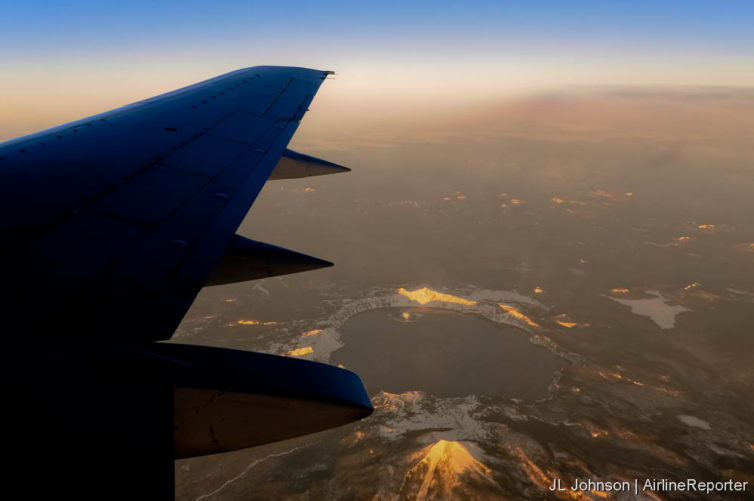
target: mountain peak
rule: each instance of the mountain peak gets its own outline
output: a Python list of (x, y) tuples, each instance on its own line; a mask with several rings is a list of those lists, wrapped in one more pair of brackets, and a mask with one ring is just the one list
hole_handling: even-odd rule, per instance
[(421, 450), (416, 456), (421, 458), (407, 473), (400, 491), (400, 498), (421, 501), (428, 499), (493, 499), (499, 496), (499, 487), (492, 477), (491, 470), (475, 458), (461, 442), (455, 441), (440, 440)]

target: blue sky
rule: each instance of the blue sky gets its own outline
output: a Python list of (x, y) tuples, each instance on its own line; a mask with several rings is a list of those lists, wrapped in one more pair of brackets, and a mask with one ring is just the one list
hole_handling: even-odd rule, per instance
[(94, 59), (114, 54), (157, 59), (173, 56), (183, 59), (195, 55), (205, 57), (222, 50), (224, 56), (267, 53), (271, 56), (303, 61), (315, 56), (330, 60), (362, 58), (405, 58), (409, 56), (448, 61), (460, 56), (482, 59), (512, 50), (535, 57), (552, 55), (588, 57), (711, 57), (751, 59), (754, 54), (754, 3), (746, 1), (593, 1), (458, 2), (436, 1), (366, 2), (343, 1), (297, 2), (202, 1), (162, 2), (30, 1), (5, 3), (0, 18), (0, 54), (4, 63), (19, 61), (43, 61), (50, 58)]

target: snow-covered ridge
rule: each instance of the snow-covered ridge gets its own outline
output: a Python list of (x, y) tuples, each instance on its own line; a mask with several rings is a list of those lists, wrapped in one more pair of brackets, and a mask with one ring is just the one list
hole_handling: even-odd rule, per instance
[(372, 403), (382, 420), (376, 430), (383, 440), (396, 441), (410, 432), (435, 430), (427, 441), (435, 441), (439, 439), (455, 441), (462, 440), (483, 443), (489, 436), (484, 423), (478, 420), (480, 411), (479, 399), (475, 395), (459, 398), (441, 398), (432, 396), (420, 391), (413, 391), (400, 394), (394, 394), (382, 391), (372, 398)]
[(574, 362), (580, 359), (577, 355), (563, 351), (550, 339), (542, 334), (540, 326), (530, 318), (531, 310), (540, 311), (547, 309), (535, 299), (512, 291), (476, 290), (472, 289), (460, 292), (441, 291), (425, 286), (413, 289), (380, 289), (371, 291), (369, 296), (360, 299), (344, 301), (341, 307), (331, 316), (315, 327), (320, 332), (309, 331), (292, 343), (277, 345), (270, 350), (279, 353), (301, 353), (303, 358), (324, 362), (328, 362), (332, 353), (344, 345), (339, 330), (348, 319), (357, 314), (375, 309), (392, 307), (407, 308), (421, 305), (463, 313), (479, 315), (493, 322), (512, 326), (530, 333), (530, 342), (543, 346), (558, 356)]

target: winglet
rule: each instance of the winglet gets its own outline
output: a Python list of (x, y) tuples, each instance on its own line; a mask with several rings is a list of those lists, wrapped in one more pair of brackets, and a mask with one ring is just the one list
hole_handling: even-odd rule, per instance
[(325, 160), (286, 149), (269, 178), (271, 180), (300, 178), (305, 177), (349, 172), (351, 169), (339, 165)]
[(225, 253), (218, 263), (205, 286), (219, 285), (306, 271), (325, 267), (334, 266), (331, 262), (272, 245), (258, 242), (235, 234)]

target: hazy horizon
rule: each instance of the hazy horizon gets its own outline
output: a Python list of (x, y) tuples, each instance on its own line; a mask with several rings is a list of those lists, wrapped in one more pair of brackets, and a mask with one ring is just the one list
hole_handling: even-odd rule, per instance
[(82, 0), (55, 6), (39, 0), (5, 7), (0, 23), (0, 139), (7, 139), (111, 109), (233, 70), (254, 65), (295, 65), (338, 71), (323, 87), (312, 106), (318, 109), (303, 122), (346, 119), (402, 121), (426, 115), (462, 113), (465, 108), (573, 90), (574, 86), (588, 87), (623, 86), (643, 88), (706, 87), (754, 88), (754, 9), (745, 1), (662, 3), (648, 1), (618, 2), (542, 0), (522, 3), (483, 1), (461, 4), (447, 1), (379, 2), (379, 8), (372, 4), (337, 1), (275, 5), (264, 2), (225, 2), (211, 6), (195, 1), (155, 5), (136, 0), (115, 5)]

